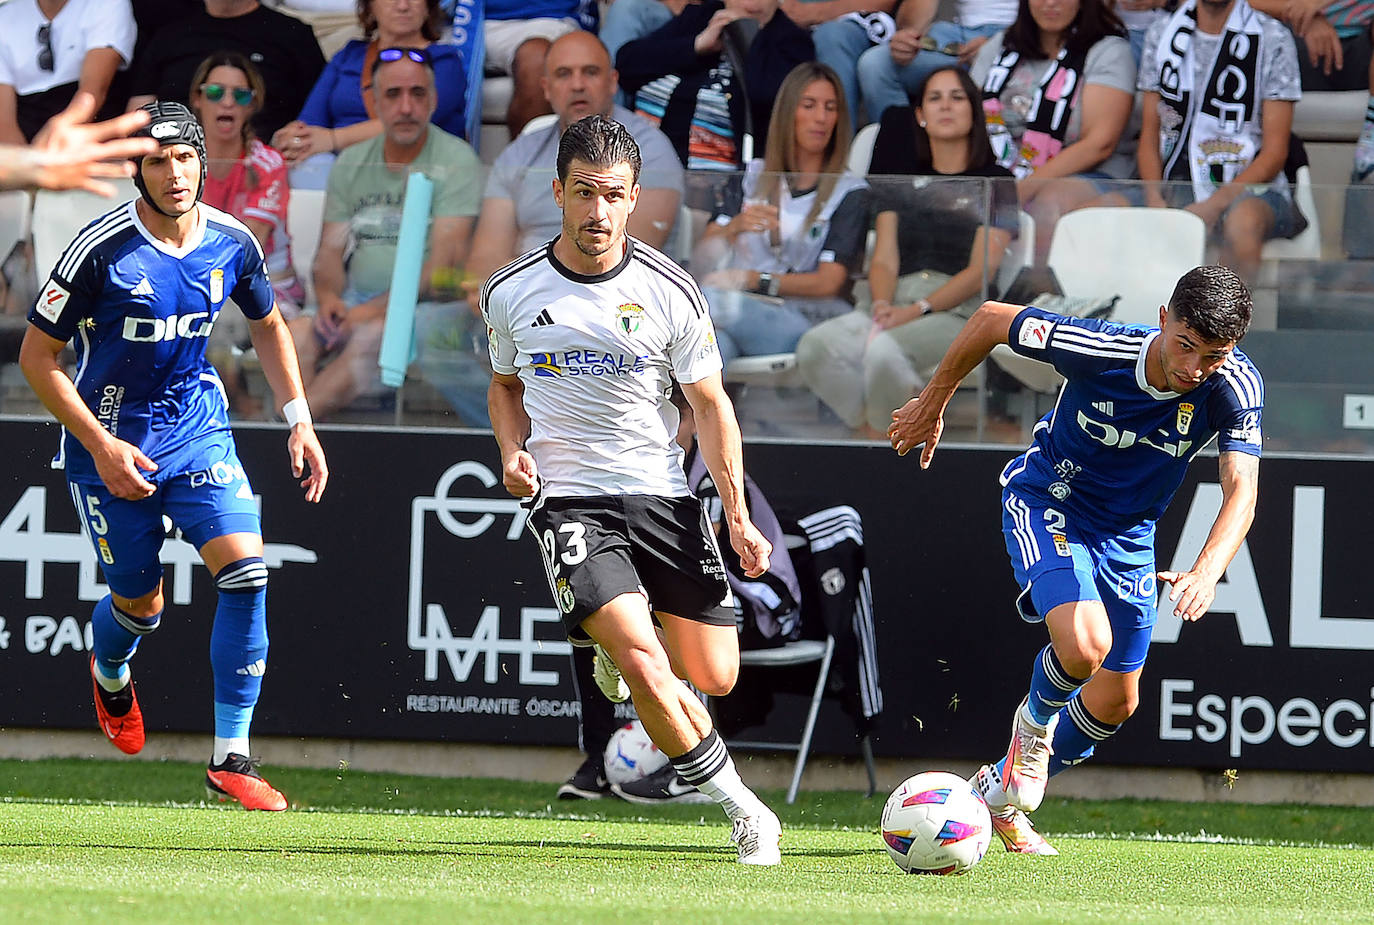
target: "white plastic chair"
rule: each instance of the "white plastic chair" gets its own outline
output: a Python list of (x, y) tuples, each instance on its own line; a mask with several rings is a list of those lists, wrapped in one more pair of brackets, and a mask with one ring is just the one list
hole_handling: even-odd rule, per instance
[(997, 271), (996, 287), (999, 294), (1004, 294), (1022, 268), (1031, 264), (1035, 237), (1035, 223), (1033, 217), (1023, 210), (1019, 214), (1019, 223), (1018, 234), (1008, 245)]
[(1307, 229), (1290, 239), (1275, 238), (1263, 244), (1261, 257), (1265, 262), (1283, 259), (1319, 259), (1321, 255), (1321, 238), (1318, 209), (1315, 200), (1310, 166), (1304, 165), (1297, 168), (1293, 190), (1294, 200), (1299, 210), (1308, 221)]
[(1179, 277), (1205, 261), (1206, 227), (1202, 219), (1187, 210), (1151, 208), (1103, 207), (1079, 209), (1060, 217), (1056, 226), (1047, 260), (1067, 297), (1119, 297), (1112, 319), (1120, 322), (1156, 325), (1160, 306), (1166, 304)]
[(19, 242), (28, 236), (30, 227), (30, 217), (32, 209), (29, 194), (21, 190), (15, 190), (0, 193), (0, 261), (5, 260)]
[(288, 202), (287, 231), (291, 240), (292, 256), (297, 278), (302, 282), (306, 291), (306, 300), (309, 305), (315, 305), (315, 296), (313, 274), (313, 262), (318, 251), (322, 230), (325, 191), (292, 188)]
[(520, 135), (523, 135), (542, 130), (557, 121), (558, 116), (553, 113), (547, 113), (533, 117), (525, 124), (521, 130)]
[(797, 366), (795, 353), (776, 354), (736, 357), (725, 367), (723, 378), (726, 382), (777, 388), (798, 386), (802, 384)]
[(847, 167), (850, 172), (859, 176), (865, 176), (868, 172), (879, 127), (878, 123), (870, 123), (859, 130), (851, 144), (847, 163)]
[[(1119, 207), (1077, 209), (1061, 217), (1056, 225), (1047, 260), (1066, 296), (1119, 296), (1111, 320), (1148, 325), (1157, 324), (1159, 307), (1168, 301), (1177, 278), (1205, 261), (1206, 227), (1201, 218), (1185, 210)], [(1036, 394), (1055, 394), (1063, 381), (1052, 365), (1027, 358), (1000, 344), (992, 353), (992, 360), (1034, 394), (1029, 397), (1033, 406)]]
[(40, 285), (45, 284), (62, 252), (84, 226), (94, 219), (138, 195), (131, 179), (105, 180), (116, 187), (115, 196), (108, 198), (82, 191), (53, 192), (40, 190), (35, 194), (32, 217), (32, 231), (34, 250), (35, 275)]

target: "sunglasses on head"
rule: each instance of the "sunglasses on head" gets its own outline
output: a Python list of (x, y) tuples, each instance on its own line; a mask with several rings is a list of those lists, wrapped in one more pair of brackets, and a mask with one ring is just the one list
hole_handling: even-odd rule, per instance
[(218, 103), (224, 98), (226, 91), (230, 93), (235, 104), (242, 107), (251, 106), (256, 93), (249, 87), (240, 87), (228, 88), (222, 85), (213, 83), (207, 83), (200, 86), (200, 91), (210, 103)]
[(51, 42), (51, 23), (45, 23), (37, 29), (37, 40), (40, 46), (37, 59), (38, 68), (46, 72), (52, 72), (54, 68), (54, 54)]
[(389, 47), (379, 51), (377, 59), (381, 62), (392, 62), (400, 60), (404, 57), (416, 63), (428, 66), (432, 64), (430, 54), (426, 49), (410, 47)]

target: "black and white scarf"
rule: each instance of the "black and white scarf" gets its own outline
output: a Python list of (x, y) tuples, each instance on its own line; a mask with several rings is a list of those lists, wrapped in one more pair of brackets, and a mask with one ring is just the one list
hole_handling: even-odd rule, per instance
[(1004, 106), (999, 96), (1008, 80), (1022, 60), (1021, 52), (1004, 49), (989, 70), (983, 85), (984, 111), (989, 136), (997, 162), (1008, 169), (1019, 179), (1028, 175), (1062, 150), (1074, 109), (1081, 97), (1086, 52), (1069, 53), (1067, 46), (1052, 61), (1035, 88), (1035, 95), (1026, 114), (1025, 127), (1018, 145), (1005, 122)]
[[(1187, 158), (1195, 199), (1205, 200), (1252, 163), (1262, 144), (1260, 113), (1263, 102), (1259, 74), (1263, 51), (1263, 24), (1245, 0), (1236, 0), (1210, 67), (1197, 68), (1192, 40), (1197, 28), (1197, 2), (1193, 0), (1174, 13), (1163, 31), (1158, 48), (1160, 111), (1160, 152), (1164, 162), (1164, 178), (1170, 177), (1181, 158)], [(1207, 73), (1205, 88), (1194, 87), (1194, 74)]]

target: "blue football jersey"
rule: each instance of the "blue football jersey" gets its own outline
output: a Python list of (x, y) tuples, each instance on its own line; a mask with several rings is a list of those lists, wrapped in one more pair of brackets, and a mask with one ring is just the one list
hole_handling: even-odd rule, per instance
[[(252, 233), (238, 220), (201, 202), (196, 227), (180, 249), (156, 239), (143, 225), (132, 200), (88, 224), (64, 250), (27, 320), (52, 338), (72, 342), (78, 368), (73, 380), (82, 399), (109, 433), (138, 447), (160, 467), (146, 477), (155, 482), (194, 468), (196, 448), (207, 436), (222, 441), (229, 429), (226, 397), (218, 377), (205, 355), (210, 332), (227, 299), (231, 298), (250, 319), (262, 319), (272, 311), (274, 299), (261, 248)], [(64, 431), (55, 467), (65, 467), (72, 481), (99, 482), (99, 476), (87, 451)]]
[(1188, 393), (1156, 390), (1146, 380), (1145, 359), (1159, 330), (1142, 326), (1060, 316), (1031, 306), (1019, 312), (1010, 329), (1009, 345), (1022, 356), (1051, 363), (1067, 380), (1053, 409), (1036, 424), (1032, 446), (1006, 466), (1001, 481), (1114, 533), (1156, 521), (1172, 499), (1192, 458), (1215, 438), (1220, 452), (1237, 451), (1260, 456), (1263, 385), (1259, 372), (1241, 350), (1234, 350), (1217, 371)]

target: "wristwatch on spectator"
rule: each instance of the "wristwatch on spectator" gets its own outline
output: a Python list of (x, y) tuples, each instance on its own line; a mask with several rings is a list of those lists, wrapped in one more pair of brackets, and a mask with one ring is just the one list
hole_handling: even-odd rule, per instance
[(915, 304), (919, 311), (918, 317), (923, 317), (930, 314), (934, 311), (933, 307), (929, 300), (925, 298), (920, 298)]
[(767, 272), (761, 272), (754, 291), (771, 297), (778, 297), (780, 289), (780, 279), (772, 274)]

